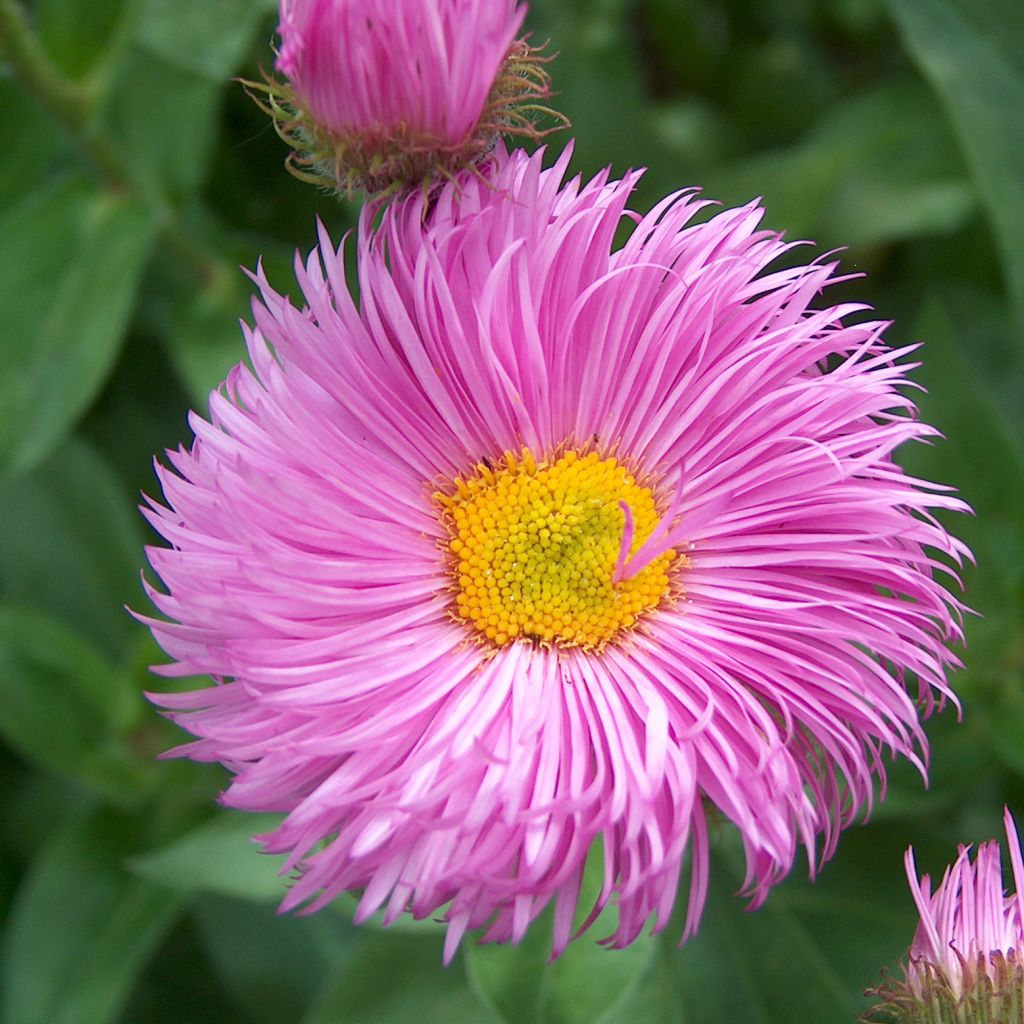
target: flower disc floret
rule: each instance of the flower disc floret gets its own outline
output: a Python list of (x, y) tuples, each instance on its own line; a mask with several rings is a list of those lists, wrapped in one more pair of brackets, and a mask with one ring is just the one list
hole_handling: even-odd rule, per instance
[[(507, 451), (498, 464), (480, 463), (473, 474), (456, 478), (452, 492), (435, 495), (443, 510), (455, 588), (455, 613), (498, 647), (522, 637), (534, 642), (599, 650), (670, 595), (669, 569), (677, 554), (670, 548), (629, 578), (616, 578), (621, 554), (634, 555), (653, 532), (659, 521), (653, 490), (638, 483), (633, 474), (615, 458), (568, 450), (552, 461), (537, 462), (527, 448), (519, 456)], [(630, 544), (625, 507), (629, 509), (633, 531)]]

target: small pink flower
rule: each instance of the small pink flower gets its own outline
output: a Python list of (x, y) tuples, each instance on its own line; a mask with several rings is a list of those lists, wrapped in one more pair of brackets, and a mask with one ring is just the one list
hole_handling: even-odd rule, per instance
[[(198, 739), (180, 752), (231, 769), (226, 806), (287, 815), (263, 843), (300, 872), (283, 905), (316, 909), (348, 889), (362, 892), (357, 918), (444, 915), (450, 958), (466, 928), (484, 928), (486, 940), (519, 942), (531, 921), (553, 903), (555, 954), (608, 905), (618, 910), (611, 945), (668, 925), (687, 851), (691, 873), (686, 935), (697, 929), (708, 881), (708, 810), (736, 824), (747, 851), (746, 890), (758, 905), (804, 847), (813, 868), (834, 852), (840, 831), (871, 806), (887, 752), (908, 757), (923, 771), (927, 748), (920, 718), (945, 698), (961, 608), (936, 577), (967, 552), (930, 514), (965, 507), (944, 488), (907, 475), (891, 457), (899, 444), (934, 437), (907, 394), (910, 346), (893, 350), (859, 304), (812, 306), (836, 275), (835, 262), (791, 265), (795, 245), (762, 228), (756, 202), (691, 223), (710, 204), (679, 191), (642, 216), (627, 208), (638, 174), (563, 182), (569, 155), (545, 171), (538, 156), (497, 151), (488, 183), (469, 176), (428, 198), (417, 193), (360, 222), (358, 305), (346, 284), (344, 256), (321, 230), (320, 249), (295, 267), (305, 304), (293, 305), (258, 274), (249, 356), (211, 396), (210, 421), (193, 415), (194, 442), (158, 470), (166, 504), (152, 503), (147, 517), (172, 546), (148, 552), (167, 590), (150, 592), (165, 619), (149, 621), (176, 674), (211, 674), (217, 686), (154, 698)], [(599, 894), (577, 919), (584, 864), (598, 847), (604, 870)], [(625, 219), (634, 225), (622, 247), (613, 244)]]
[(921, 918), (903, 969), (905, 980), (871, 992), (886, 1000), (875, 1012), (882, 1015), (877, 1019), (936, 1024), (968, 1024), (985, 1021), (1016, 1022), (1024, 1019), (1024, 862), (1014, 821), (1007, 808), (1004, 819), (1015, 892), (1006, 896), (998, 841), (981, 843), (972, 862), (971, 847), (960, 845), (957, 858), (933, 894), (928, 874), (918, 880), (912, 847), (905, 858), (907, 877)]
[(418, 185), (432, 178), (443, 178), (473, 164), (491, 150), (502, 132), (535, 136), (539, 134), (529, 116), (549, 93), (547, 76), (534, 50), (517, 37), (527, 10), (524, 4), (508, 0), (281, 0), (280, 32), (281, 46), (276, 67), (288, 80), (255, 87), (269, 93), (269, 107), (284, 138), (298, 151), (290, 166), (301, 175), (338, 185), (346, 193), (359, 189), (373, 193)]
[(930, 876), (924, 875), (918, 883), (912, 848), (906, 853), (906, 868), (911, 890), (921, 917), (909, 954), (908, 981), (919, 996), (926, 988), (931, 967), (938, 968), (954, 992), (959, 995), (975, 984), (979, 973), (997, 981), (991, 954), (1024, 956), (1024, 867), (1018, 835), (1008, 808), (1003, 816), (1015, 890), (1010, 896), (1005, 895), (999, 843), (995, 840), (980, 844), (972, 864), (969, 846), (959, 846), (957, 860), (946, 871), (938, 888), (932, 894)]

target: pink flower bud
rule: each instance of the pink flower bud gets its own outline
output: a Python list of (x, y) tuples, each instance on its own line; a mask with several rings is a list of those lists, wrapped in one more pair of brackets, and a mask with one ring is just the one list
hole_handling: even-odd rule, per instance
[(269, 97), (263, 105), (274, 118), (280, 134), (295, 150), (288, 165), (298, 176), (337, 187), (344, 192), (389, 192), (447, 178), (485, 157), (501, 134), (541, 135), (530, 117), (549, 93), (549, 79), (535, 50), (518, 38), (527, 8), (516, 0), (281, 0), (280, 49), (275, 68), (288, 79), (253, 86)]
[(933, 894), (929, 875), (918, 878), (912, 849), (908, 849), (905, 860), (911, 891), (921, 917), (903, 970), (904, 981), (890, 983), (870, 993), (884, 998), (867, 1019), (908, 1024), (972, 1024), (984, 1022), (1015, 1022), (1024, 1019), (1024, 864), (1015, 824), (1007, 809), (1004, 819), (1015, 890), (1014, 894), (1006, 895), (998, 841), (981, 843), (972, 862), (970, 846), (959, 846), (957, 860), (948, 868)]

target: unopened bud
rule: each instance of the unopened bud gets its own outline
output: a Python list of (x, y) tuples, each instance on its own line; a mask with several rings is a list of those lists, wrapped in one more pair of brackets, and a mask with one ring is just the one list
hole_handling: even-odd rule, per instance
[(300, 178), (333, 187), (350, 196), (359, 191), (378, 196), (447, 179), (485, 159), (503, 133), (536, 138), (548, 133), (535, 125), (536, 115), (550, 115), (556, 128), (568, 122), (541, 104), (551, 93), (543, 55), (518, 36), (526, 7), (512, 0), (282, 0), (279, 33), (282, 41), (275, 67), (286, 80), (265, 76), (264, 83), (246, 83), (293, 151), (288, 160), (289, 169)]
[(999, 845), (996, 841), (981, 844), (972, 863), (969, 847), (960, 846), (956, 862), (949, 867), (934, 894), (927, 874), (918, 881), (912, 850), (907, 851), (906, 864), (911, 890), (921, 918), (903, 969), (903, 981), (890, 981), (866, 993), (880, 1000), (863, 1020), (880, 1024), (1024, 1024), (1024, 865), (1015, 824), (1007, 809), (1005, 825), (1016, 892), (1005, 896)]

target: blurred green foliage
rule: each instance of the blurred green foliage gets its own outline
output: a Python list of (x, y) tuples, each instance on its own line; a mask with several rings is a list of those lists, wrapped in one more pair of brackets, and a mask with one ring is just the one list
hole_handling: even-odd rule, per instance
[(186, 414), (242, 355), (237, 319), (247, 315), (249, 286), (238, 268), (263, 258), (271, 278), (287, 291), (293, 250), (312, 247), (317, 214), (336, 236), (354, 224), (354, 212), (284, 174), (284, 147), (235, 81), (270, 63), (275, 0), (0, 0), (0, 740), (0, 1024), (321, 1024), (405, 1021), (528, 1024), (849, 1021), (865, 1004), (859, 992), (905, 951), (915, 922), (899, 858), (912, 841), (923, 869), (938, 871), (960, 842), (995, 836), (1004, 801), (1024, 815), (1024, 5), (1014, 0), (534, 0), (530, 28), (559, 54), (552, 68), (560, 106), (575, 122), (577, 170), (648, 165), (638, 205), (691, 182), (729, 203), (764, 196), (769, 224), (830, 249), (847, 245), (845, 265), (870, 277), (840, 287), (894, 320), (893, 344), (924, 339), (922, 411), (950, 440), (904, 453), (908, 468), (959, 487), (978, 515), (955, 526), (978, 554), (965, 576), (973, 617), (962, 675), (963, 723), (949, 710), (931, 723), (932, 787), (900, 764), (870, 824), (850, 831), (816, 884), (796, 872), (755, 916), (743, 913), (733, 838), (716, 835), (713, 889), (700, 938), (677, 950), (679, 929), (613, 953), (584, 938), (548, 969), (543, 925), (517, 949), (468, 947), (449, 970), (440, 968), (440, 925), (351, 926), (351, 900), (311, 918), (277, 918), (276, 860), (256, 854), (247, 837), (260, 822), (214, 810), (220, 769), (153, 759), (180, 738), (142, 699), (158, 650), (123, 607), (146, 608), (137, 575), (146, 531), (134, 508), (140, 490), (155, 491), (151, 454), (189, 439)]

